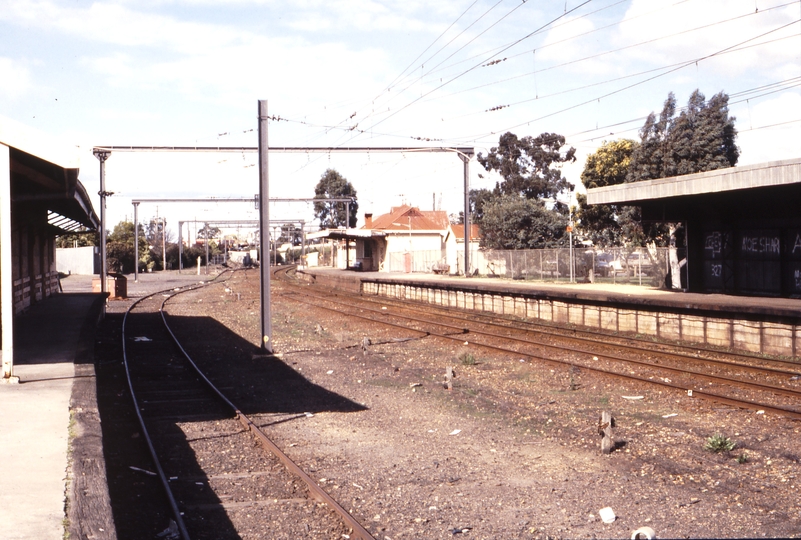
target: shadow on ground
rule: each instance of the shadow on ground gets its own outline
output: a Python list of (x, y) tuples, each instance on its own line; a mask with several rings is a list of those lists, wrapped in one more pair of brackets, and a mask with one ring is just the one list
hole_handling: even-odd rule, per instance
[(346, 413), (367, 410), (364, 406), (311, 382), (278, 358), (267, 355), (211, 317), (191, 317), (169, 316), (168, 322), (190, 355), (211, 380), (220, 387), (225, 387), (224, 393), (246, 414), (275, 413), (335, 412)]
[[(168, 526), (170, 518), (170, 508), (157, 477), (144, 472), (155, 470), (135, 414), (122, 361), (121, 332), (122, 314), (109, 314), (98, 331), (95, 348), (99, 416), (101, 420), (103, 447), (110, 500), (118, 539), (152, 538)], [(244, 414), (324, 412), (350, 413), (365, 410), (363, 406), (309, 381), (275, 357), (265, 356), (251, 344), (212, 318), (204, 317), (172, 317), (167, 320), (187, 351), (206, 374)], [(185, 434), (176, 423), (166, 429), (166, 440), (157, 444), (173, 463), (160, 458), (167, 471), (179, 469), (182, 477), (193, 478), (193, 485), (208, 484), (207, 474), (197, 461)], [(198, 522), (214, 520), (214, 538), (240, 538), (225, 512), (216, 510), (200, 516), (186, 515), (187, 525), (195, 538), (211, 538), (202, 530), (191, 530)], [(181, 359), (177, 347), (171, 346), (170, 355), (173, 369)], [(218, 416), (200, 415), (198, 421), (208, 421), (230, 416), (223, 414)], [(154, 351), (167, 341), (159, 338), (150, 343)]]

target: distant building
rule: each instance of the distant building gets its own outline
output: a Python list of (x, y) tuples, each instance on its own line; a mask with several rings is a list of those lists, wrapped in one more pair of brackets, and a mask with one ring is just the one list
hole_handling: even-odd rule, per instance
[[(465, 230), (464, 224), (450, 224), (447, 232), (445, 238), (446, 262), (449, 268), (449, 272), (453, 274), (459, 273), (463, 274)], [(477, 267), (476, 262), (474, 259), (479, 249), (480, 239), (480, 227), (476, 224), (471, 224), (471, 230), (469, 238), (469, 248), (471, 263), (471, 267)]]
[[(325, 238), (345, 241), (354, 247), (345, 252), (344, 247), (339, 252), (348, 256), (336, 266), (343, 268), (347, 266), (365, 271), (400, 272), (456, 271), (457, 250), (463, 249), (464, 237), (463, 227), (450, 224), (446, 211), (425, 211), (415, 207), (405, 205), (397, 207), (392, 207), (388, 213), (375, 217), (371, 214), (365, 214), (365, 225), (357, 229), (333, 229), (311, 234), (309, 238)], [(475, 237), (477, 248), (478, 229), (475, 225), (472, 229), (471, 245)], [(459, 239), (453, 232), (461, 230)]]

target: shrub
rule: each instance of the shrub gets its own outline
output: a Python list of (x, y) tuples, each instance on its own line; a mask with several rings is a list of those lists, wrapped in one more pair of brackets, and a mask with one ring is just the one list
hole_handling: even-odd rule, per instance
[(706, 439), (705, 450), (716, 453), (732, 451), (737, 444), (729, 438), (721, 434), (716, 434)]

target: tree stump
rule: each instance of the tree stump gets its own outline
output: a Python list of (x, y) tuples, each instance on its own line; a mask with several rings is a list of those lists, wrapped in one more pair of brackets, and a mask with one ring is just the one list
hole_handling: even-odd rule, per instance
[(614, 448), (614, 442), (612, 438), (612, 429), (614, 426), (614, 419), (609, 411), (603, 411), (600, 416), (598, 430), (600, 436), (602, 436), (601, 447), (602, 454), (609, 454)]

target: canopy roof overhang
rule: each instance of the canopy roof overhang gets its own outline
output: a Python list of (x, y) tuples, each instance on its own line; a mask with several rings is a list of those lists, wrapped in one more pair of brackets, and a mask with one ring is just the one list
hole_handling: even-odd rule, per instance
[(792, 159), (716, 170), (681, 176), (589, 189), (587, 195), (588, 204), (596, 205), (607, 204), (641, 206), (643, 221), (683, 221), (699, 217), (700, 212), (713, 219), (745, 216), (762, 219), (797, 211), (795, 207), (801, 196), (801, 158)]
[(64, 144), (32, 129), (2, 117), (0, 124), (0, 144), (8, 147), (11, 197), (14, 211), (26, 216), (45, 214), (51, 227), (58, 234), (97, 230), (100, 225), (87, 191), (79, 180), (79, 156), (77, 147)]

